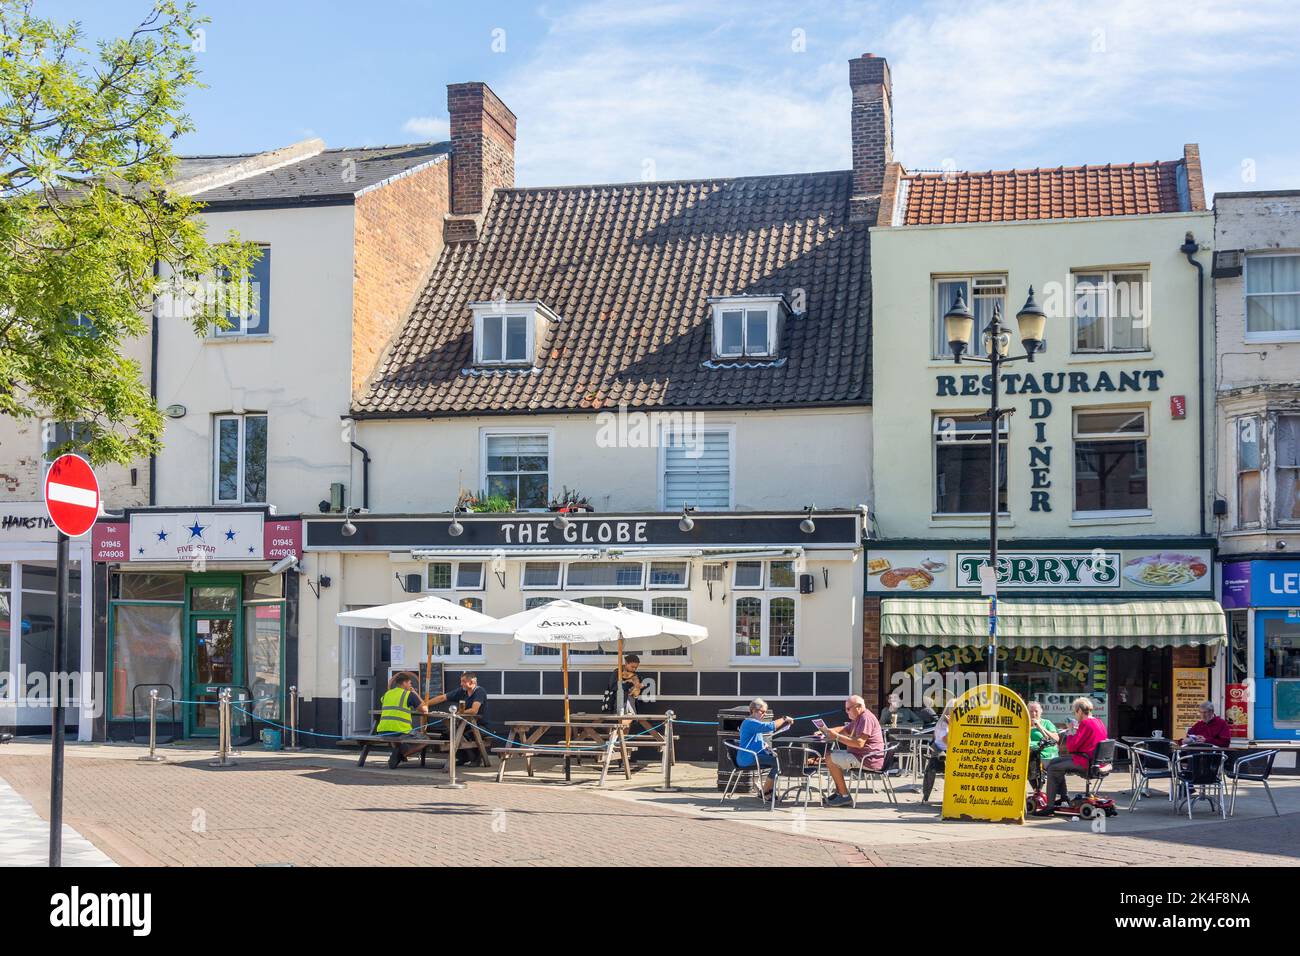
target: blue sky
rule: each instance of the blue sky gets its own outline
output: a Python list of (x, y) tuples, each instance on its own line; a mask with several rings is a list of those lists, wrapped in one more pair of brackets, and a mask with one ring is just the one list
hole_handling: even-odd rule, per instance
[[(846, 168), (850, 163), (846, 59), (867, 51), (889, 58), (893, 75), (897, 157), (910, 168), (978, 169), (1178, 159), (1184, 142), (1200, 142), (1208, 191), (1300, 187), (1300, 5), (1291, 0), (1141, 0), (1040, 0), (1036, 2), (765, 2), (694, 0), (658, 2), (336, 2), (332, 0), (201, 0), (200, 9), (212, 18), (199, 61), (208, 88), (194, 93), (189, 106), (199, 130), (179, 143), (184, 153), (248, 152), (318, 135), (333, 147), (445, 138), (445, 84), (467, 80), (486, 80), (518, 115), (517, 181), (526, 185), (684, 178)], [(89, 36), (125, 33), (149, 0), (36, 0), (38, 13), (83, 21)]]

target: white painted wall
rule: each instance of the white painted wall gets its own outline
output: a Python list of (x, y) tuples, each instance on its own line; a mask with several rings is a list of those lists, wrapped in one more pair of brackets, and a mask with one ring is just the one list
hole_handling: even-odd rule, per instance
[[(659, 447), (602, 447), (602, 434), (616, 434), (597, 413), (570, 415), (523, 415), (357, 422), (358, 440), (371, 453), (371, 510), (377, 513), (445, 512), (453, 508), (460, 488), (475, 492), (486, 486), (481, 461), (482, 435), (489, 428), (545, 431), (552, 435), (551, 494), (555, 495), (566, 485), (588, 496), (597, 512), (649, 512), (661, 510), (660, 491), (661, 468)], [(814, 502), (819, 508), (852, 508), (871, 501), (871, 409), (856, 408), (766, 412), (706, 412), (700, 416), (704, 427), (734, 427), (734, 510), (796, 510)]]
[[(1194, 534), (1198, 532), (1196, 274), (1179, 249), (1188, 230), (1207, 249), (1213, 237), (1209, 212), (1042, 222), (879, 228), (872, 229), (874, 407), (872, 417), (875, 505), (879, 532), (886, 537), (983, 537), (988, 517), (933, 517), (934, 471), (932, 413), (975, 411), (989, 407), (988, 395), (938, 396), (938, 376), (987, 373), (987, 367), (931, 358), (932, 276), (968, 273), (1007, 274), (1007, 318), (1011, 326), (1031, 283), (1051, 313), (1050, 282), (1068, 290), (1071, 270), (1128, 266), (1149, 267), (1151, 315), (1150, 352), (1135, 356), (1073, 355), (1071, 322), (1059, 313), (1048, 319), (1047, 348), (1034, 362), (1005, 367), (1004, 373), (1086, 372), (1091, 379), (1104, 369), (1115, 382), (1123, 371), (1162, 369), (1159, 391), (1004, 396), (1003, 405), (1015, 407), (1009, 438), (1009, 536), (1090, 538), (1100, 534)], [(1149, 409), (1149, 498), (1153, 515), (1139, 518), (1073, 519), (1072, 408), (1139, 405)], [(1030, 398), (1046, 397), (1054, 406), (1046, 421), (1046, 444), (1052, 448), (1050, 512), (1031, 512), (1029, 450), (1036, 432), (1028, 416)], [(1199, 253), (1207, 275), (1206, 388), (1211, 374), (1209, 251)], [(1172, 420), (1169, 399), (1177, 394), (1187, 397), (1187, 419)], [(1023, 351), (1013, 335), (1013, 355)]]
[(330, 482), (349, 481), (350, 448), (344, 439), (341, 418), (350, 410), (353, 256), (353, 211), (351, 205), (208, 213), (204, 215), (210, 240), (217, 241), (234, 229), (242, 239), (271, 245), (270, 335), (262, 338), (199, 338), (164, 323), (159, 345), (159, 406), (182, 404), (188, 411), (183, 418), (168, 421), (158, 465), (158, 505), (179, 507), (213, 503), (213, 414), (233, 412), (268, 412), (268, 499), (281, 513), (316, 512), (319, 501), (328, 497)]

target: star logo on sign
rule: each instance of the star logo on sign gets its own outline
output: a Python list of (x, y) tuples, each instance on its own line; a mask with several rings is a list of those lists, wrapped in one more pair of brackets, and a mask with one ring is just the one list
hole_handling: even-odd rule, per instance
[(206, 529), (207, 526), (202, 526), (196, 516), (195, 523), (187, 528), (190, 533), (191, 540), (196, 537), (202, 540), (203, 533)]
[(160, 542), (167, 540), (167, 532), (164, 530), (159, 530), (157, 533), (157, 537)]
[(248, 549), (248, 553), (252, 555), (255, 551), (255, 550), (254, 546), (249, 546)]
[(144, 549), (145, 548), (142, 547), (138, 548), (138, 554), (143, 555), (144, 553)]
[(225, 538), (229, 541), (233, 541), (236, 536), (236, 532), (234, 532), (232, 528), (225, 532)]

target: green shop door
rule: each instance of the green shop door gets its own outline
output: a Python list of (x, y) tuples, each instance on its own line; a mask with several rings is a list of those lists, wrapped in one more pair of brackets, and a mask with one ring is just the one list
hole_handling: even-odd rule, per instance
[[(219, 710), (217, 702), (222, 689), (230, 688), (236, 702), (243, 687), (244, 662), (242, 626), (239, 613), (241, 581), (238, 577), (217, 578), (204, 576), (191, 576), (187, 588), (186, 643), (188, 699), (199, 704), (185, 707), (187, 736), (216, 737), (219, 727)], [(232, 735), (238, 736), (248, 717), (232, 709)]]

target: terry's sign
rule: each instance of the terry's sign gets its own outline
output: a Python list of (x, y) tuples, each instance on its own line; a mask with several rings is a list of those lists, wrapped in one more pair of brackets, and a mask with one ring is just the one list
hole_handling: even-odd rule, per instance
[[(1002, 553), (998, 557), (997, 580), (999, 585), (1018, 590), (1074, 588), (1115, 589), (1121, 585), (1121, 554), (1116, 552), (1098, 550), (1091, 552), (1064, 552)], [(959, 552), (956, 556), (956, 587), (960, 589), (980, 587), (979, 569), (988, 564), (988, 554)]]

